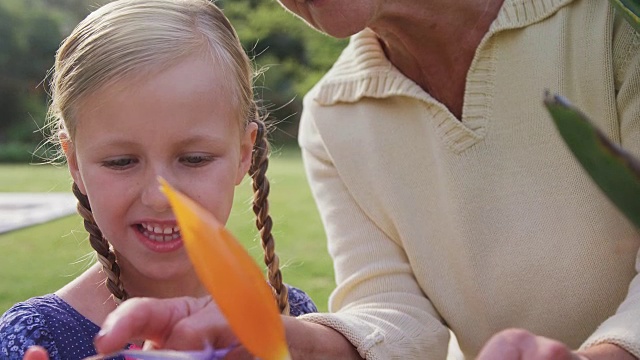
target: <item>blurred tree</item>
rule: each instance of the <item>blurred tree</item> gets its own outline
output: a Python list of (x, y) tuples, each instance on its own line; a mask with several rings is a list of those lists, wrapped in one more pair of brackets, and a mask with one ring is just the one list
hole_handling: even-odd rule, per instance
[[(13, 160), (19, 148), (25, 155), (18, 160), (28, 161), (32, 158), (25, 148), (33, 152), (42, 140), (42, 135), (38, 131), (46, 119), (47, 89), (46, 75), (53, 64), (55, 52), (63, 38), (70, 33), (73, 27), (92, 10), (110, 0), (0, 0), (0, 161), (7, 160), (5, 154), (10, 153)], [(335, 40), (311, 29), (301, 21), (285, 11), (275, 0), (219, 0), (215, 3), (222, 8), (236, 28), (244, 47), (254, 59), (257, 68), (267, 70), (256, 80), (257, 96), (264, 100), (264, 105), (271, 113), (277, 125), (272, 137), (276, 143), (295, 141), (302, 97), (329, 68), (346, 44), (346, 40)]]
[(221, 0), (216, 3), (224, 9), (226, 15), (234, 25), (245, 49), (253, 56), (257, 67), (266, 70), (261, 78), (256, 79), (257, 93), (271, 113), (277, 126), (272, 135), (274, 143), (292, 142), (296, 140), (299, 118), (302, 107), (302, 97), (321, 77), (332, 65), (346, 44), (348, 40), (337, 40), (312, 29), (301, 21), (285, 11), (275, 0)]
[(0, 143), (9, 144), (14, 148), (16, 144), (37, 144), (42, 138), (38, 130), (45, 120), (46, 88), (40, 83), (53, 63), (53, 56), (62, 36), (60, 28), (62, 18), (61, 14), (47, 9), (40, 1), (0, 0)]

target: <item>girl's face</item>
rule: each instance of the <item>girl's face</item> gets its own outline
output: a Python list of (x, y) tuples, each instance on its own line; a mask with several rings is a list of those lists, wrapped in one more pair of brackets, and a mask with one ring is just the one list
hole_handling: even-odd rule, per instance
[(340, 38), (348, 37), (366, 28), (373, 18), (375, 13), (376, 4), (376, 0), (278, 0), (283, 6), (307, 22), (313, 27), (329, 35)]
[(159, 190), (158, 177), (162, 177), (178, 189), (209, 210), (223, 223), (227, 221), (232, 204), (235, 185), (239, 184), (250, 167), (252, 148), (256, 133), (256, 125), (252, 123), (244, 130), (240, 124), (239, 113), (232, 103), (230, 88), (212, 62), (196, 57), (192, 57), (167, 70), (140, 78), (127, 79), (102, 88), (83, 99), (76, 110), (77, 124), (74, 137), (66, 150), (72, 176), (81, 191), (88, 196), (96, 222), (106, 238), (113, 245), (124, 275), (159, 280), (193, 277), (191, 266), (183, 246), (174, 215), (165, 196)]

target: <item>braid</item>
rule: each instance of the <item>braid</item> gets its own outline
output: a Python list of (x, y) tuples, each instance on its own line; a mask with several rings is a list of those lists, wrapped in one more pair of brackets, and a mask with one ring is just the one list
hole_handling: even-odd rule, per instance
[(116, 261), (116, 256), (111, 250), (108, 242), (103, 236), (101, 231), (95, 221), (91, 209), (87, 195), (82, 194), (75, 182), (72, 187), (73, 192), (78, 200), (77, 210), (84, 220), (84, 226), (89, 234), (90, 243), (92, 247), (97, 253), (98, 259), (102, 265), (104, 271), (107, 276), (106, 285), (115, 298), (117, 304), (129, 298), (120, 279), (120, 268)]
[(288, 291), (287, 287), (283, 284), (281, 272), (279, 266), (279, 259), (275, 252), (275, 246), (274, 239), (271, 232), (273, 223), (269, 211), (269, 203), (267, 198), (269, 194), (270, 186), (269, 182), (265, 175), (268, 167), (268, 158), (270, 151), (270, 147), (266, 137), (266, 126), (256, 111), (256, 113), (253, 121), (258, 125), (257, 135), (252, 154), (252, 161), (249, 173), (252, 179), (253, 191), (254, 191), (253, 210), (256, 215), (256, 225), (260, 232), (261, 239), (261, 243), (264, 253), (264, 261), (267, 266), (268, 280), (274, 292), (275, 297), (282, 314), (289, 315)]

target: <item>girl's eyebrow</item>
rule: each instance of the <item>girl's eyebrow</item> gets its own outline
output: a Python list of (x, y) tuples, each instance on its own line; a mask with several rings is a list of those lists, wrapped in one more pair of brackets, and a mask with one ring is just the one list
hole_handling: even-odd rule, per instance
[[(176, 148), (180, 148), (196, 144), (222, 145), (227, 142), (227, 137), (225, 136), (209, 134), (194, 134), (194, 135), (186, 137), (174, 143), (171, 143), (170, 146)], [(134, 140), (118, 138), (119, 137), (113, 137), (102, 140), (92, 139), (87, 148), (89, 150), (94, 150), (106, 148), (128, 148), (126, 149), (143, 147), (142, 144)]]
[(134, 141), (122, 139), (115, 138), (111, 139), (102, 140), (92, 139), (87, 147), (88, 150), (92, 150), (106, 148), (130, 148), (139, 146), (139, 144)]
[(186, 138), (182, 139), (175, 144), (181, 146), (189, 145), (195, 143), (223, 143), (227, 141), (226, 137), (218, 134), (214, 135), (210, 134), (204, 135), (206, 134), (199, 134), (191, 136)]

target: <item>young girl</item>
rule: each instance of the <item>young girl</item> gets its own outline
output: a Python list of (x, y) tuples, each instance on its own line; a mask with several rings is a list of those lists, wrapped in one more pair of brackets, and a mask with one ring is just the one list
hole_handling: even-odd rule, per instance
[(107, 4), (91, 14), (77, 26), (58, 51), (52, 82), (51, 110), (53, 125), (73, 178), (73, 191), (79, 200), (78, 209), (100, 261), (56, 293), (30, 299), (11, 308), (0, 320), (0, 359), (21, 359), (29, 345), (42, 345), (53, 359), (80, 359), (95, 354), (93, 340), (107, 314), (128, 298), (143, 296), (162, 298), (181, 296), (204, 296), (206, 292), (196, 277), (183, 246), (176, 221), (166, 198), (160, 193), (157, 178), (161, 176), (205, 207), (223, 222), (228, 219), (235, 189), (248, 171), (252, 177), (255, 194), (253, 206), (260, 231), (271, 284), (282, 312), (297, 315), (317, 309), (302, 291), (283, 285), (274, 248), (267, 199), (269, 185), (265, 175), (269, 147), (265, 137), (265, 127), (253, 98), (251, 64), (230, 24), (219, 9), (207, 0), (121, 0)]

